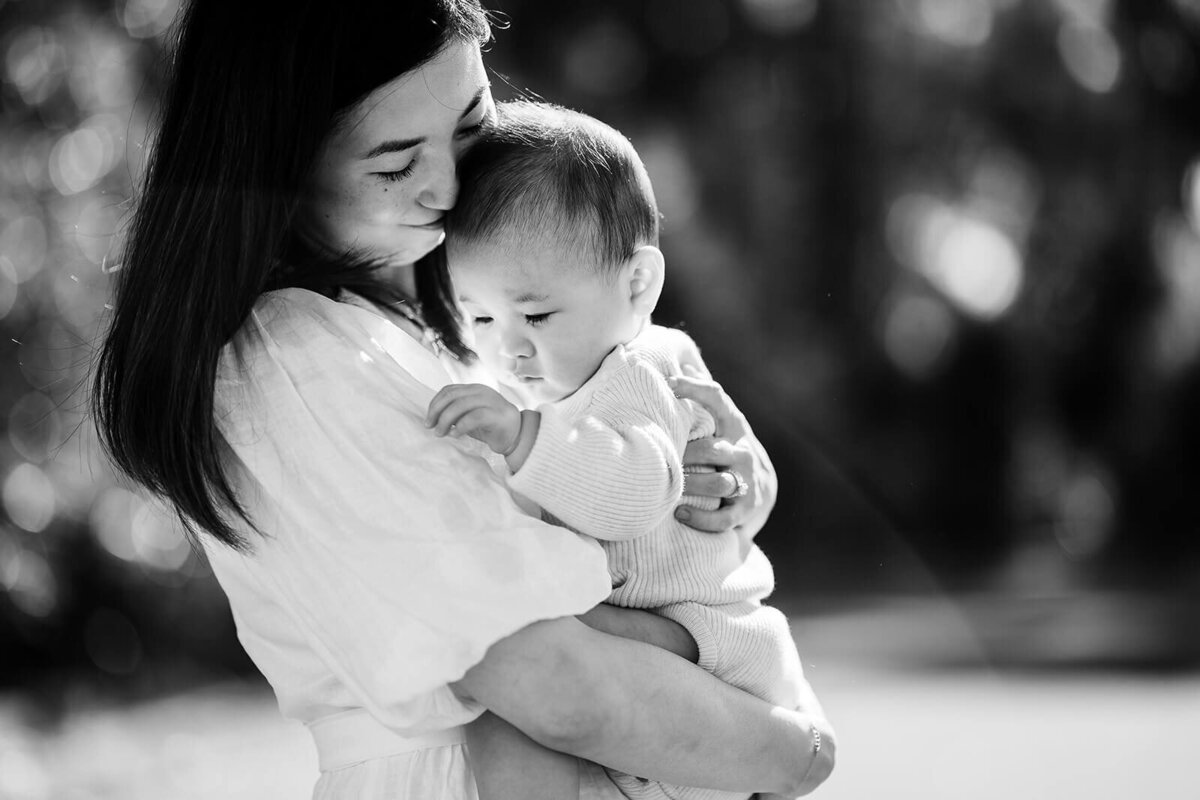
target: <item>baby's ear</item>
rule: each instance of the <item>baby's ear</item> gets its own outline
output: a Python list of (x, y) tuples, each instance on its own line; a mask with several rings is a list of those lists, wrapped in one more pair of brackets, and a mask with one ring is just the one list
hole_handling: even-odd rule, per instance
[(662, 252), (656, 247), (648, 245), (638, 248), (626, 264), (626, 272), (628, 281), (630, 301), (637, 313), (648, 316), (652, 313), (657, 304), (663, 288), (665, 276), (665, 262)]

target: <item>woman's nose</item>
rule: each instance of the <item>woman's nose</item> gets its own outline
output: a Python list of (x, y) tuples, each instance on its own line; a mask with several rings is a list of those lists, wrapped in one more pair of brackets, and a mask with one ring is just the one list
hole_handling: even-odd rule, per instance
[(452, 208), (456, 202), (459, 186), (456, 169), (456, 162), (452, 154), (434, 159), (430, 165), (430, 170), (428, 179), (417, 200), (427, 208), (442, 211), (446, 211)]

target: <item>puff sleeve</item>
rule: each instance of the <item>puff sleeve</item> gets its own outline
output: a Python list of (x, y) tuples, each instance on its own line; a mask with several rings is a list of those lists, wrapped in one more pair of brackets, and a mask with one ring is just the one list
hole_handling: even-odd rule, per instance
[[(481, 660), (490, 645), (534, 621), (580, 613), (602, 601), (611, 590), (604, 555), (595, 542), (521, 514), (475, 442), (435, 437), (422, 424), (427, 403), (448, 377), (436, 358), (400, 329), (371, 312), (295, 288), (265, 295), (222, 356), (215, 395), (218, 432), (225, 443), (229, 473), (259, 533), (247, 532), (253, 550), (246, 555), (221, 554), (237, 568), (223, 572), (250, 587), (256, 600), (242, 603), (227, 589), (243, 642), (255, 641), (253, 656), (286, 704), (294, 683), (331, 681), (385, 724), (409, 729), (424, 711), (451, 703), (448, 685)], [(263, 630), (250, 630), (260, 603), (274, 608), (272, 625), (287, 627), (286, 645), (268, 642)], [(318, 662), (319, 669), (291, 673), (275, 655), (285, 649)]]

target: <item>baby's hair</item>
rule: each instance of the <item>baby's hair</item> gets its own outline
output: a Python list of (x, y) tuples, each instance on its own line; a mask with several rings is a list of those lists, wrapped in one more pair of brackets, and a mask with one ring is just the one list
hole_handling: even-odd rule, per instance
[(615, 129), (587, 115), (550, 104), (518, 101), (498, 104), (496, 123), (475, 143), (459, 164), (460, 193), (446, 220), (446, 234), (451, 247), (481, 243), (516, 249), (541, 240), (565, 247), (609, 276), (641, 246), (658, 244), (659, 215), (648, 176), (632, 144)]

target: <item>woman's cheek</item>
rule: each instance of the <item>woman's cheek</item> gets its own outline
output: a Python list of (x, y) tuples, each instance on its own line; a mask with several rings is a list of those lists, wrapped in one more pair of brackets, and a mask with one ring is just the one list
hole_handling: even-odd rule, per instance
[(408, 204), (407, 193), (400, 184), (391, 186), (385, 185), (363, 193), (361, 198), (362, 204), (362, 216), (373, 224), (382, 225), (390, 225), (403, 224), (405, 220), (405, 209)]

